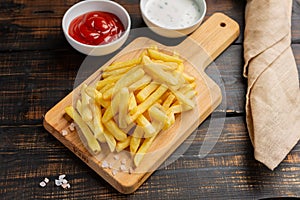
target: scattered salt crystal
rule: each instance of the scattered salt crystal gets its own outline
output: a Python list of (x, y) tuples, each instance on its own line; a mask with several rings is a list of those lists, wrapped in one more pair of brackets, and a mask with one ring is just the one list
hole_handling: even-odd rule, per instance
[(67, 176), (64, 174), (60, 175), (59, 174), (59, 178), (60, 180), (65, 178)]
[(45, 187), (46, 185), (46, 184), (43, 180), (42, 183), (41, 181), (39, 185), (42, 187)]
[(62, 181), (60, 180), (55, 179), (55, 185), (57, 186), (61, 186), (62, 185)]
[(125, 165), (121, 165), (120, 168), (120, 170), (124, 172), (127, 171), (127, 167)]
[(67, 184), (67, 188), (70, 188), (71, 187), (69, 183)]
[(44, 182), (47, 183), (49, 183), (49, 179), (48, 178), (44, 178)]
[(126, 163), (126, 159), (124, 158), (121, 160), (121, 164), (125, 165)]
[(115, 176), (118, 172), (118, 170), (114, 169), (112, 171), (112, 175)]
[(105, 160), (102, 162), (102, 167), (104, 168), (108, 168), (109, 166), (108, 162)]
[(114, 159), (117, 160), (119, 160), (119, 156), (118, 155), (114, 155)]
[(68, 135), (68, 131), (64, 129), (61, 131), (62, 136), (63, 135), (64, 136)]
[(70, 131), (74, 131), (75, 129), (75, 124), (73, 122), (68, 126), (70, 127), (68, 127)]
[(69, 182), (65, 179), (63, 179), (62, 182), (63, 184), (67, 184)]

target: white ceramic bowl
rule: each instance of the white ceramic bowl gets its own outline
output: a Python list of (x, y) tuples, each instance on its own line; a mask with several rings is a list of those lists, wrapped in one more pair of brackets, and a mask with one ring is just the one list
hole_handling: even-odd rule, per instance
[[(67, 10), (63, 17), (62, 22), (62, 28), (65, 36), (70, 45), (77, 50), (82, 53), (87, 55), (98, 56), (106, 55), (112, 53), (118, 49), (124, 44), (128, 37), (130, 30), (131, 24), (131, 20), (129, 15), (127, 11), (120, 5), (113, 1), (103, 0), (88, 0), (86, 1), (82, 1), (74, 5)], [(121, 21), (124, 27), (125, 31), (120, 38), (107, 44), (99, 45), (88, 45), (77, 41), (70, 36), (68, 32), (69, 26), (73, 19), (81, 15), (93, 11), (103, 11), (112, 13), (116, 15)]]
[[(156, 0), (140, 0), (140, 7), (143, 19), (147, 26), (154, 32), (162, 36), (172, 38), (180, 37), (185, 36), (195, 31), (202, 22), (206, 13), (206, 4), (205, 0), (168, 0), (164, 1)], [(197, 8), (198, 9), (197, 14), (195, 11), (195, 16), (188, 23), (184, 23), (174, 26), (174, 22), (178, 22), (181, 20), (187, 22), (187, 17), (192, 11), (187, 9), (193, 8)], [(172, 15), (174, 16), (173, 21), (171, 21)], [(166, 20), (170, 17), (170, 21)], [(182, 15), (180, 20), (179, 19), (180, 15)], [(157, 11), (155, 7), (155, 6), (157, 6)], [(170, 10), (172, 8), (175, 10)]]

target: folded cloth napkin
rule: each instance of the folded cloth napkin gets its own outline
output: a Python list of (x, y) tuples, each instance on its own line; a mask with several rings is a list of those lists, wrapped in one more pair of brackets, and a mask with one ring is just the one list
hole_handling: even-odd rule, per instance
[(245, 18), (246, 24), (244, 38), (244, 56), (245, 62), (244, 71), (244, 75), (248, 80), (248, 87), (246, 99), (246, 120), (249, 133), (254, 149), (254, 155), (257, 160), (265, 164), (268, 168), (272, 170), (277, 167), (280, 163), (297, 143), (300, 138), (300, 94), (298, 73), (292, 50), (290, 46), (291, 38), (291, 22), (292, 0), (247, 0)]

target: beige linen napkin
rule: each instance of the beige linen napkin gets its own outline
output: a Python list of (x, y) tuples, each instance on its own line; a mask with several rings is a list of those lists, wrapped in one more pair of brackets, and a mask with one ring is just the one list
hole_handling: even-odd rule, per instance
[(297, 143), (300, 138), (300, 94), (298, 73), (293, 53), (290, 46), (291, 38), (291, 20), (292, 0), (247, 0), (246, 11), (245, 17), (246, 23), (244, 39), (244, 57), (245, 61), (244, 72), (244, 76), (248, 78), (248, 87), (246, 99), (246, 119), (251, 141), (254, 147), (254, 155), (257, 160), (263, 163), (272, 170), (280, 163)]

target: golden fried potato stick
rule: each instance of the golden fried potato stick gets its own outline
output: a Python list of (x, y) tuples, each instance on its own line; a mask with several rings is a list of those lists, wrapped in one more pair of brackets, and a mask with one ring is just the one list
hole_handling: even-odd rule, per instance
[(186, 81), (190, 83), (194, 82), (195, 80), (195, 78), (194, 77), (189, 75), (185, 73), (182, 74)]
[(122, 74), (124, 74), (130, 70), (133, 66), (133, 65), (131, 66), (122, 68), (110, 71), (105, 71), (101, 74), (103, 79), (104, 79), (110, 76), (114, 76)]
[(171, 106), (174, 101), (176, 97), (175, 97), (171, 92), (165, 101), (164, 101), (162, 105), (165, 110), (166, 110)]
[(143, 58), (143, 62), (145, 63), (143, 66), (144, 70), (155, 80), (157, 80), (157, 82), (165, 83), (169, 85), (175, 86), (178, 84), (178, 80), (172, 75), (172, 73), (167, 72), (160, 68), (157, 64), (157, 63), (152, 62), (149, 57), (145, 56)]
[(95, 137), (92, 133), (89, 128), (86, 124), (82, 119), (75, 109), (71, 106), (67, 106), (65, 109), (65, 111), (74, 121), (79, 127), (87, 143), (87, 147), (94, 153), (97, 154), (101, 152), (101, 148), (100, 145)]
[(135, 96), (133, 92), (130, 93), (130, 94), (128, 106), (128, 110), (129, 112), (137, 107), (137, 102)]
[(94, 134), (97, 139), (101, 142), (105, 142), (104, 132), (103, 134), (104, 128), (102, 122), (102, 114), (101, 107), (98, 105), (96, 103), (94, 99), (90, 99), (90, 105), (93, 115)]
[(86, 83), (85, 85), (84, 83), (81, 88), (80, 95), (81, 93), (81, 116), (84, 122), (85, 121), (91, 121), (93, 118), (92, 112), (89, 106), (89, 101), (90, 97), (88, 95), (85, 91), (85, 90), (87, 87)]
[(176, 56), (172, 56), (161, 52), (157, 50), (151, 49), (149, 49), (147, 50), (150, 57), (151, 58), (157, 60), (161, 60), (167, 62), (175, 62), (179, 64), (183, 62), (184, 61)]
[(190, 99), (184, 96), (186, 95), (183, 94), (179, 91), (171, 87), (169, 88), (171, 91), (176, 97), (180, 103), (184, 104), (192, 109), (192, 108), (196, 107), (195, 106), (194, 102)]
[(144, 131), (142, 127), (138, 126), (137, 125), (132, 135), (130, 143), (130, 151), (132, 155), (136, 153), (137, 150), (140, 145), (142, 139), (144, 135)]
[(144, 87), (150, 83), (152, 79), (150, 76), (145, 74), (142, 78), (134, 83), (127, 88), (131, 91), (133, 91), (138, 90)]
[(114, 152), (116, 147), (116, 143), (117, 143), (115, 138), (114, 137), (108, 130), (104, 129), (104, 136), (105, 138), (109, 148), (111, 152)]
[(119, 109), (118, 124), (121, 129), (125, 128), (129, 125), (127, 123), (128, 113), (129, 95), (129, 91), (127, 87), (125, 87), (120, 90), (120, 100), (121, 98), (119, 105)]
[(102, 122), (105, 123), (112, 119), (114, 116), (113, 114), (111, 105), (109, 105), (107, 109), (105, 111), (102, 118)]
[(139, 126), (143, 128), (145, 134), (144, 135), (145, 139), (146, 137), (150, 137), (152, 136), (156, 133), (156, 129), (153, 126), (143, 114), (141, 114), (137, 119), (136, 121), (138, 125)]
[(137, 168), (140, 164), (145, 154), (148, 150), (156, 137), (154, 136), (149, 138), (148, 139), (147, 137), (139, 148), (134, 157), (134, 163)]
[(125, 141), (127, 137), (127, 134), (121, 130), (118, 126), (113, 120), (108, 120), (110, 121), (107, 121), (104, 125), (109, 132), (119, 141)]
[(96, 89), (99, 90), (100, 90), (105, 86), (109, 84), (112, 84), (118, 81), (123, 75), (124, 74), (121, 74), (119, 75), (107, 77), (106, 79), (103, 79), (97, 82), (96, 85)]
[(131, 123), (132, 122), (134, 121), (142, 114), (151, 106), (165, 93), (168, 89), (166, 85), (160, 85), (157, 90), (152, 93), (145, 101), (141, 103), (134, 109), (130, 112), (131, 116), (129, 118)]
[(136, 58), (129, 60), (121, 62), (117, 62), (113, 63), (112, 64), (108, 66), (103, 68), (103, 70), (104, 72), (116, 70), (122, 68), (124, 68), (132, 66), (132, 67), (135, 66), (141, 62), (141, 58), (139, 57), (140, 58)]
[(145, 101), (146, 98), (154, 91), (159, 87), (159, 84), (155, 82), (151, 82), (151, 83), (144, 87), (136, 96), (136, 98), (138, 102), (142, 102)]
[(115, 85), (113, 92), (113, 94), (117, 94), (120, 90), (120, 89), (124, 87), (128, 87), (132, 84), (139, 80), (144, 76), (145, 72), (141, 67), (138, 66), (133, 68), (129, 71), (120, 79), (119, 79)]
[(121, 141), (117, 142), (116, 147), (116, 151), (119, 152), (120, 152), (126, 148), (130, 145), (131, 137), (130, 135), (125, 141), (119, 142)]

